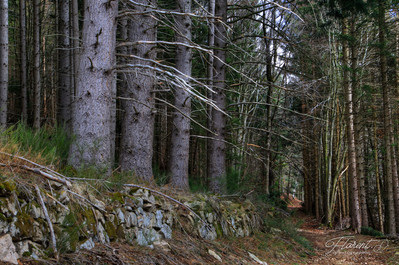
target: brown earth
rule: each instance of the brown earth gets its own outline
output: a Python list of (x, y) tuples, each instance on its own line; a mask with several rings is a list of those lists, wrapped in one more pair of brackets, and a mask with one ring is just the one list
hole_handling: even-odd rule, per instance
[(297, 218), (303, 222), (299, 231), (301, 235), (308, 239), (314, 249), (315, 256), (312, 257), (305, 263), (318, 265), (331, 264), (342, 264), (346, 265), (357, 264), (399, 264), (399, 247), (398, 242), (391, 240), (353, 233), (351, 230), (339, 231), (341, 230), (328, 229), (320, 224), (320, 222), (313, 217), (306, 215), (300, 210), (297, 213)]

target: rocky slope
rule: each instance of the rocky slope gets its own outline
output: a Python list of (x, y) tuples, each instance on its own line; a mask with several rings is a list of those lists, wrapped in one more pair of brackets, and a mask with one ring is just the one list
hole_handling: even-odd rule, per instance
[(151, 189), (135, 187), (127, 187), (117, 192), (98, 192), (90, 185), (74, 183), (69, 186), (53, 181), (41, 181), (39, 193), (35, 192), (32, 185), (24, 184), (15, 181), (8, 177), (0, 177), (0, 234), (7, 235), (1, 238), (9, 242), (11, 237), (10, 251), (15, 247), (14, 259), (10, 260), (16, 264), (16, 259), (23, 257), (37, 259), (60, 254), (92, 249), (96, 243), (101, 243), (106, 246), (113, 242), (126, 243), (132, 245), (136, 244), (152, 248), (163, 245), (165, 239), (171, 239), (175, 228), (207, 240), (212, 240), (226, 236), (235, 237), (242, 237), (252, 235), (261, 225), (260, 219), (251, 202), (247, 200), (239, 203), (199, 194), (194, 196), (182, 195), (178, 196), (177, 200)]

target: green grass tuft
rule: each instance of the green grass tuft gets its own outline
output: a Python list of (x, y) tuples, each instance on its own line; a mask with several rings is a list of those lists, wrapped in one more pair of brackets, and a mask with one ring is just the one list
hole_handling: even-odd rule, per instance
[(62, 127), (45, 127), (36, 131), (21, 123), (12, 126), (0, 134), (0, 140), (3, 145), (14, 146), (18, 146), (18, 150), (15, 150), (16, 153), (22, 156), (29, 153), (32, 156), (39, 156), (45, 160), (49, 164), (65, 164), (67, 160), (70, 145), (71, 141)]

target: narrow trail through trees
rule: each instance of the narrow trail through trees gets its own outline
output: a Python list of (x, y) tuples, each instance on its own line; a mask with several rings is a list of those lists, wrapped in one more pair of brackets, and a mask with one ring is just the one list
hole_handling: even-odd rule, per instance
[(301, 208), (294, 207), (290, 209), (297, 208), (295, 215), (297, 222), (303, 222), (299, 230), (300, 234), (306, 238), (313, 246), (315, 255), (308, 260), (307, 264), (316, 264), (320, 265), (329, 264), (343, 264), (347, 265), (352, 264), (399, 264), (399, 247), (398, 243), (388, 239), (359, 234), (355, 234), (352, 230), (340, 230), (325, 228), (320, 222), (312, 216), (306, 215)]

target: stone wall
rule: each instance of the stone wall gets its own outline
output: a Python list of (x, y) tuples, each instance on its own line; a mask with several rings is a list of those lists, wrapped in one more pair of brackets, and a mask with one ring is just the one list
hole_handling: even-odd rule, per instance
[[(210, 196), (196, 195), (178, 198), (187, 208), (148, 190), (139, 188), (127, 189), (123, 192), (107, 193), (100, 199), (88, 193), (86, 186), (74, 184), (71, 190), (60, 184), (52, 183), (50, 188), (42, 190), (43, 198), (53, 226), (57, 242), (57, 248), (59, 252), (70, 252), (82, 249), (92, 249), (97, 241), (106, 244), (112, 241), (119, 241), (151, 247), (165, 239), (172, 239), (172, 229), (182, 229), (191, 234), (209, 240), (228, 235), (237, 237), (248, 236), (260, 226), (260, 220), (251, 202), (245, 201), (240, 203), (223, 200)], [(22, 190), (11, 182), (2, 182), (0, 186), (0, 234), (6, 234), (10, 235), (19, 256), (30, 256), (34, 258), (51, 254), (49, 229), (43, 211), (34, 193), (28, 190)], [(188, 208), (192, 209), (195, 213), (191, 212)]]

